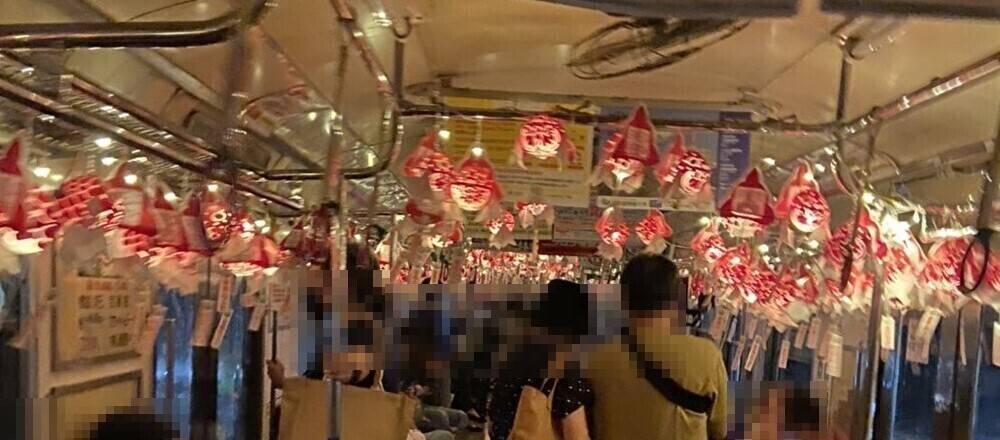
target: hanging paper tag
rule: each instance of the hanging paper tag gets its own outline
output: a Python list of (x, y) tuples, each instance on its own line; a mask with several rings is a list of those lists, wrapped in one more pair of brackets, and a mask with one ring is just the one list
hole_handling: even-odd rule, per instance
[(906, 362), (925, 364), (929, 360), (922, 355), (925, 353), (924, 346), (929, 343), (921, 338), (922, 329), (920, 324), (924, 319), (913, 318), (909, 320), (908, 327), (906, 353)]
[(827, 374), (832, 377), (837, 378), (841, 377), (842, 370), (843, 346), (842, 336), (838, 334), (833, 334), (829, 339), (827, 358)]
[(740, 340), (735, 351), (731, 360), (730, 369), (733, 373), (734, 372), (738, 371), (741, 364), (742, 355), (745, 347), (745, 340)]
[(727, 342), (734, 343), (736, 342), (738, 338), (737, 329), (739, 321), (739, 315), (733, 317), (729, 322), (729, 327), (727, 331)]
[(209, 300), (202, 300), (199, 304), (195, 321), (195, 325), (192, 334), (191, 345), (195, 347), (203, 347), (207, 346), (212, 335), (215, 312), (215, 301)]
[(992, 362), (995, 367), (1000, 367), (1000, 321), (994, 323), (993, 327), (992, 350)]
[(833, 335), (832, 331), (828, 330), (821, 338), (820, 344), (817, 349), (817, 356), (822, 359), (824, 359), (828, 356), (830, 347), (830, 343)]
[(254, 308), (249, 321), (248, 326), (248, 330), (252, 332), (259, 331), (262, 323), (267, 311), (267, 307), (263, 305), (259, 305)]
[(756, 315), (748, 314), (748, 318), (747, 323), (745, 334), (748, 339), (753, 339), (756, 334), (758, 325), (760, 321)]
[(287, 286), (275, 282), (268, 283), (268, 293), (270, 300), (270, 305), (272, 310), (281, 313), (287, 310), (288, 303), (290, 295), (290, 292)]
[(746, 371), (752, 371), (758, 357), (761, 347), (761, 343), (760, 338), (754, 338), (747, 356), (746, 361), (744, 367)]
[(818, 317), (814, 318), (810, 325), (807, 338), (806, 344), (807, 348), (813, 349), (817, 349), (819, 345), (821, 334), (820, 332), (822, 328), (823, 324), (823, 319)]
[(796, 330), (796, 334), (794, 343), (794, 347), (800, 349), (804, 347), (805, 342), (808, 331), (811, 326), (806, 326), (800, 325)]
[(887, 315), (883, 315), (881, 320), (880, 329), (880, 337), (881, 348), (884, 350), (891, 351), (896, 349), (896, 320), (891, 316)]
[(780, 369), (786, 369), (788, 361), (791, 345), (790, 341), (786, 339), (783, 339), (780, 347), (779, 354), (778, 365)]
[(155, 305), (153, 310), (146, 319), (136, 345), (136, 351), (140, 354), (147, 354), (151, 353), (158, 333), (164, 322), (168, 308), (160, 305)]
[(233, 311), (228, 309), (226, 312), (222, 314), (213, 334), (210, 346), (214, 349), (219, 349), (228, 329), (231, 319)]
[(728, 312), (723, 309), (718, 309), (709, 328), (709, 334), (712, 339), (719, 342), (723, 337), (723, 333), (726, 328), (726, 326), (729, 316)]
[(234, 277), (226, 275), (221, 277), (218, 285), (217, 300), (217, 311), (220, 313), (224, 313), (232, 308), (231, 305), (232, 301), (231, 301), (235, 285), (234, 281)]

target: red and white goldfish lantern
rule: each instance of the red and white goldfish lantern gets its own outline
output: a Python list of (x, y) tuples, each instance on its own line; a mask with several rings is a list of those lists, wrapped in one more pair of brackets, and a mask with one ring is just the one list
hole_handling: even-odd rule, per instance
[(10, 254), (25, 255), (41, 252), (44, 246), (52, 241), (58, 228), (57, 223), (47, 215), (47, 208), (52, 202), (50, 197), (38, 190), (29, 190), (28, 182), (23, 176), (20, 158), (20, 142), (16, 138), (11, 143), (6, 153), (0, 160), (0, 246)]
[(201, 218), (202, 224), (208, 244), (212, 248), (217, 248), (223, 244), (229, 237), (233, 223), (234, 216), (230, 204), (214, 191), (205, 191), (201, 199)]
[(751, 238), (773, 222), (774, 216), (770, 201), (770, 195), (765, 186), (761, 183), (759, 170), (753, 168), (731, 191), (729, 196), (723, 203), (719, 209), (719, 213), (728, 232), (735, 237), (742, 238)]
[(747, 278), (738, 288), (742, 296), (742, 299), (749, 304), (753, 304), (759, 301), (769, 302), (774, 301), (773, 293), (778, 281), (777, 275), (769, 268), (763, 264), (757, 263), (750, 267)]
[(513, 231), (515, 227), (515, 218), (509, 211), (503, 210), (500, 214), (486, 221), (485, 226), (490, 233), (489, 243), (491, 247), (499, 249), (516, 243), (513, 235)]
[(181, 224), (184, 236), (184, 242), (188, 251), (202, 253), (209, 251), (210, 247), (206, 236), (202, 219), (202, 214), (201, 199), (195, 192), (191, 192), (187, 196), (184, 202), (181, 219)]
[(5, 154), (0, 160), (0, 210), (3, 214), (0, 218), (0, 227), (11, 225), (21, 212), (21, 205), (26, 195), (28, 187), (27, 182), (24, 178), (20, 161), (20, 139), (14, 139), (10, 144)]
[(495, 180), (495, 171), (493, 166), (485, 156), (481, 147), (476, 146), (471, 149), (470, 155), (461, 162), (454, 171), (454, 176), (450, 188), (451, 199), (461, 210), (476, 212), (481, 211), (492, 203), (498, 203), (502, 197), (501, 189)]
[(723, 255), (727, 250), (725, 242), (718, 231), (718, 223), (712, 220), (691, 239), (691, 247), (694, 252), (711, 266), (715, 264)]
[(591, 184), (595, 186), (602, 183), (614, 190), (632, 193), (642, 186), (645, 168), (656, 164), (660, 161), (655, 141), (655, 130), (648, 116), (645, 106), (638, 106), (632, 113), (617, 133), (611, 136), (603, 147), (600, 161), (591, 180)]
[(683, 133), (677, 132), (671, 147), (661, 159), (653, 172), (660, 183), (661, 195), (666, 199), (677, 197), (689, 198), (705, 194), (710, 188), (710, 183), (712, 172), (711, 166), (698, 151), (687, 149), (684, 144)]
[(137, 175), (130, 172), (127, 167), (127, 163), (122, 163), (106, 182), (106, 186), (113, 203), (113, 213), (109, 226), (110, 230), (106, 235), (108, 242), (108, 252), (114, 258), (126, 258), (135, 255), (143, 256), (153, 246), (153, 238), (157, 232), (155, 220), (152, 213), (152, 204), (141, 184)]
[(167, 192), (163, 189), (162, 185), (154, 185), (153, 191), (152, 214), (156, 224), (156, 228), (157, 232), (154, 238), (154, 242), (156, 246), (173, 248), (179, 250), (184, 250), (187, 248), (185, 238), (185, 233), (183, 225), (183, 215), (166, 197)]
[(595, 225), (595, 229), (601, 241), (598, 247), (597, 255), (610, 260), (620, 260), (623, 256), (624, 252), (623, 248), (629, 238), (630, 232), (630, 228), (619, 211), (611, 207), (605, 209), (602, 215), (597, 221)]
[(236, 276), (247, 276), (276, 267), (280, 256), (280, 248), (270, 237), (260, 234), (256, 234), (245, 244), (240, 244), (242, 237), (238, 240), (229, 240), (223, 248), (219, 250), (218, 255), (222, 267)]
[(751, 255), (749, 247), (745, 244), (742, 244), (725, 252), (718, 260), (712, 269), (712, 273), (716, 280), (726, 292), (731, 292), (743, 284), (748, 278), (750, 273)]
[(659, 210), (650, 210), (646, 216), (636, 224), (635, 231), (637, 236), (646, 246), (645, 252), (656, 254), (660, 253), (665, 249), (667, 244), (666, 240), (672, 235), (672, 229), (662, 214)]
[(524, 154), (542, 160), (558, 156), (561, 169), (563, 162), (571, 164), (577, 162), (577, 151), (566, 132), (562, 121), (545, 115), (536, 115), (526, 120), (522, 125), (513, 150), (514, 159), (521, 168), (525, 168), (524, 161)]
[(421, 178), (426, 177), (430, 189), (437, 194), (446, 194), (453, 178), (453, 168), (450, 159), (438, 149), (436, 142), (437, 136), (435, 132), (430, 132), (421, 139), (418, 145), (406, 159), (403, 166), (404, 175), (413, 178)]
[[(846, 260), (848, 253), (851, 252), (855, 269), (861, 266), (868, 252), (872, 251), (875, 258), (884, 258), (887, 251), (887, 246), (882, 240), (878, 226), (872, 221), (866, 209), (858, 216), (858, 226), (857, 235), (853, 243), (850, 243), (854, 227), (854, 221), (849, 221), (840, 226), (832, 235), (824, 251), (824, 256), (828, 262), (835, 265), (834, 269), (839, 272)], [(850, 251), (848, 246), (852, 246)]]
[(463, 238), (464, 230), (461, 221), (447, 221), (439, 224), (433, 229), (432, 234), (431, 243), (434, 247), (441, 248), (449, 247), (461, 242)]
[(831, 212), (825, 197), (820, 191), (809, 166), (803, 162), (789, 179), (780, 192), (774, 208), (775, 217), (782, 220), (787, 219), (790, 226), (801, 233), (810, 234), (827, 228)]
[(544, 227), (551, 226), (555, 219), (554, 208), (548, 204), (537, 202), (517, 202), (514, 207), (518, 213), (518, 217), (523, 228), (528, 229), (534, 227), (536, 221), (540, 220)]
[(100, 220), (109, 218), (112, 214), (113, 204), (100, 178), (94, 175), (85, 175), (68, 179), (60, 185), (57, 197), (53, 204), (48, 206), (48, 215), (63, 226), (80, 223), (86, 226), (97, 224)]

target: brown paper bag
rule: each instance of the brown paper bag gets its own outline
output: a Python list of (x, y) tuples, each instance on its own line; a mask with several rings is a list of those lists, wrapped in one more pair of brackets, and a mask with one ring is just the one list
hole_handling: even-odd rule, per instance
[[(339, 422), (340, 421), (340, 440), (405, 440), (412, 426), (417, 402), (411, 398), (378, 390), (344, 385), (341, 389)], [(328, 438), (331, 409), (332, 382), (300, 378), (286, 378), (281, 403), (282, 414), (279, 429), (279, 440), (324, 440)], [(381, 387), (381, 380), (375, 380), (376, 387)]]
[(328, 438), (331, 405), (330, 400), (332, 393), (332, 383), (327, 381), (313, 380), (300, 377), (285, 378), (281, 403), (281, 418), (279, 428), (279, 440), (324, 440)]
[(414, 415), (417, 402), (407, 396), (370, 389), (351, 386), (343, 386), (341, 393), (340, 431), (342, 440), (405, 440), (414, 422)]
[(523, 386), (517, 409), (509, 440), (560, 440), (561, 438), (554, 426), (551, 412), (554, 395), (558, 384), (558, 378), (547, 396), (537, 388), (530, 386)]

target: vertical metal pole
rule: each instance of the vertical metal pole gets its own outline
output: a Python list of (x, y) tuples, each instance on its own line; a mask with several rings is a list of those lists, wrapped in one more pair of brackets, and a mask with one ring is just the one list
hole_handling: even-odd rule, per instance
[[(273, 362), (277, 361), (277, 311), (273, 311), (271, 315), (271, 327), (270, 331), (271, 343), (271, 355), (270, 360)], [(269, 414), (275, 414), (276, 406), (276, 386), (272, 381), (270, 384), (270, 389), (269, 404), (270, 410)], [(263, 305), (258, 304), (257, 307), (263, 307)]]
[(867, 262), (868, 269), (874, 273), (874, 282), (865, 348), (866, 352), (866, 370), (857, 374), (864, 374), (864, 379), (855, 412), (860, 418), (855, 420), (853, 438), (870, 440), (873, 438), (874, 418), (877, 400), (880, 344), (879, 335), (882, 314), (883, 288), (883, 271), (881, 265), (869, 258)]
[(903, 344), (905, 340), (903, 332), (906, 313), (894, 313), (895, 323), (895, 349), (887, 354), (886, 359), (881, 368), (880, 378), (880, 384), (875, 421), (875, 438), (882, 440), (892, 440), (894, 436), (894, 429), (896, 420), (900, 371), (903, 366)]
[(971, 301), (961, 309), (959, 324), (962, 330), (959, 337), (964, 338), (965, 359), (966, 363), (958, 362), (955, 368), (954, 419), (952, 434), (954, 440), (973, 440), (977, 411), (978, 395), (980, 374), (983, 352), (980, 342), (984, 334), (986, 315), (984, 307), (978, 301)]
[(166, 375), (166, 383), (164, 396), (168, 404), (167, 411), (172, 407), (172, 401), (174, 397), (174, 379), (175, 369), (174, 365), (175, 357), (175, 327), (176, 319), (172, 318), (164, 320), (165, 341), (166, 347), (165, 353)]
[(932, 438), (940, 440), (952, 440), (952, 426), (956, 422), (953, 418), (953, 408), (955, 385), (955, 374), (958, 361), (958, 350), (959, 316), (948, 316), (942, 318), (938, 327), (936, 335), (932, 334), (932, 338), (937, 337), (938, 344), (937, 375), (934, 387), (934, 396), (932, 434)]

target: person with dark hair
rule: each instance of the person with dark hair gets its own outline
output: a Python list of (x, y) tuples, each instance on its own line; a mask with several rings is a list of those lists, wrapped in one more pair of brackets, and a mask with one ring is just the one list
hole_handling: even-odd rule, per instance
[(710, 340), (688, 335), (686, 327), (686, 293), (676, 286), (676, 265), (661, 255), (639, 254), (626, 264), (620, 276), (620, 287), (627, 323), (619, 340), (600, 346), (587, 361), (586, 370), (593, 383), (596, 400), (595, 424), (598, 438), (664, 440), (724, 439), (728, 432), (727, 372), (720, 352)]
[(180, 439), (180, 434), (167, 423), (152, 413), (133, 409), (129, 409), (101, 416), (99, 421), (95, 423), (89, 434), (89, 440), (133, 440), (137, 439), (150, 440), (175, 440)]
[(521, 394), (525, 387), (533, 387), (552, 397), (551, 414), (555, 429), (565, 440), (583, 440), (593, 438), (593, 420), (592, 413), (594, 394), (589, 381), (580, 377), (579, 366), (569, 362), (568, 350), (588, 331), (588, 299), (581, 285), (563, 280), (553, 280), (548, 284), (547, 293), (530, 316), (531, 326), (543, 332), (520, 351), (524, 358), (513, 362), (510, 369), (505, 369), (505, 374), (492, 382), (487, 410), (490, 439), (506, 440), (513, 429)]

